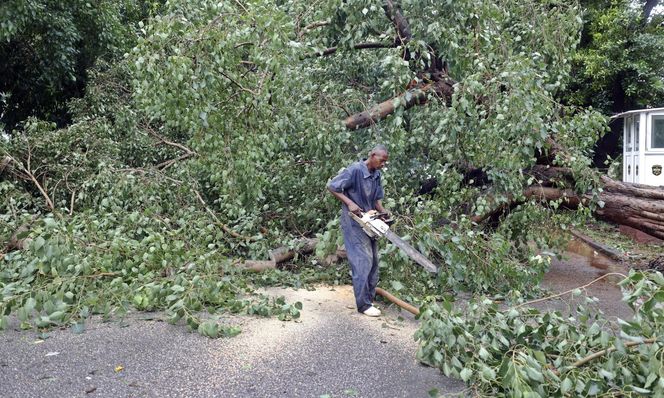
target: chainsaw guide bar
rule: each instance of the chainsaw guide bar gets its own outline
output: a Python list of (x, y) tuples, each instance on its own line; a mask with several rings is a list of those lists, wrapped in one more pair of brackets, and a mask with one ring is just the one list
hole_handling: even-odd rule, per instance
[(400, 248), (407, 256), (430, 272), (437, 273), (437, 267), (427, 258), (390, 230), (388, 223), (381, 219), (382, 214), (361, 213), (361, 217), (349, 211), (350, 216), (359, 224), (367, 235), (372, 238), (376, 238), (385, 237), (396, 246)]

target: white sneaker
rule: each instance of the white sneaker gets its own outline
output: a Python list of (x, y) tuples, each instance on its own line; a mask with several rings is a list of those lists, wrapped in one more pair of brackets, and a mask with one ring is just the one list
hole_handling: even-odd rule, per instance
[(372, 306), (366, 310), (362, 313), (364, 314), (371, 317), (377, 317), (381, 315), (381, 311), (377, 308)]

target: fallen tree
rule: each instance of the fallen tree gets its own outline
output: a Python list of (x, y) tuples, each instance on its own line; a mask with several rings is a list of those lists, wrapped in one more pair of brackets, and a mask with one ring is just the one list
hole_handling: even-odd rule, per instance
[[(488, 211), (471, 217), (474, 222), (480, 222), (490, 218), (494, 219), (525, 200), (534, 200), (542, 202), (560, 202), (564, 207), (576, 209), (580, 205), (589, 206), (595, 201), (598, 205), (593, 213), (600, 219), (614, 223), (629, 226), (660, 239), (664, 238), (664, 188), (615, 181), (608, 176), (589, 171), (600, 182), (601, 192), (575, 192), (575, 173), (568, 167), (562, 167), (572, 156), (563, 145), (559, 144), (553, 131), (548, 131), (542, 147), (537, 149), (537, 164), (523, 171), (527, 175), (535, 176), (533, 183), (523, 187), (523, 192), (510, 194), (508, 200), (504, 200)], [(450, 106), (455, 100), (455, 91), (460, 83), (450, 77), (447, 62), (442, 60), (431, 45), (425, 44), (429, 52), (427, 59), (433, 61), (425, 64), (426, 68), (416, 72), (415, 87), (360, 112), (347, 117), (344, 122), (346, 128), (352, 131), (372, 126), (394, 114), (398, 110), (405, 111), (413, 107), (426, 104), (430, 100), (435, 98), (443, 106)], [(394, 41), (402, 46), (406, 45), (413, 39), (408, 21), (399, 7), (390, 0), (386, 0), (384, 8), (386, 17), (393, 23), (396, 34)], [(461, 171), (466, 175), (479, 172), (486, 177), (487, 169), (481, 170), (471, 167)], [(405, 49), (404, 60), (411, 57)], [(478, 101), (480, 107), (484, 99), (480, 97)]]

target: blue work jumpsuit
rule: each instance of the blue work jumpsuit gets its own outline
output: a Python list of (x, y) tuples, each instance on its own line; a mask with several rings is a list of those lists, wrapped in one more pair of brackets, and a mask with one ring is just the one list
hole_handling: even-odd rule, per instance
[[(351, 267), (353, 287), (358, 312), (363, 312), (372, 306), (372, 302), (375, 296), (375, 291), (378, 281), (378, 254), (376, 240), (369, 237), (363, 230), (361, 226), (350, 217), (347, 205), (343, 202), (341, 214), (341, 226), (348, 258)], [(329, 182), (328, 186), (332, 191), (344, 194), (356, 204), (365, 212), (375, 209), (376, 201), (382, 199), (384, 195), (381, 179), (381, 174), (379, 170), (370, 171), (363, 160), (352, 164), (342, 171)]]

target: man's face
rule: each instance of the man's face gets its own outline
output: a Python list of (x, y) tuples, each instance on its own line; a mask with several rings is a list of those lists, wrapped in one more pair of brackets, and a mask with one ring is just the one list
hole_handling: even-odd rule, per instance
[(377, 151), (371, 154), (371, 165), (373, 169), (382, 169), (386, 164), (389, 158), (387, 152), (383, 151)]

